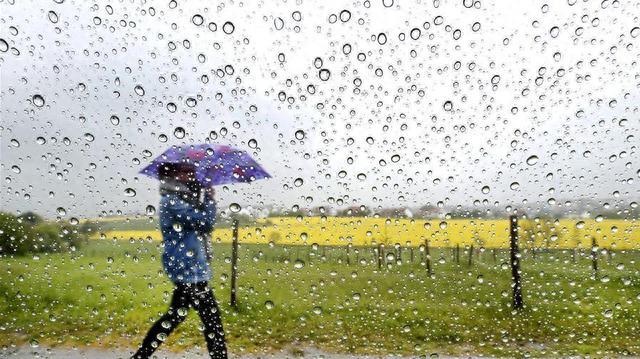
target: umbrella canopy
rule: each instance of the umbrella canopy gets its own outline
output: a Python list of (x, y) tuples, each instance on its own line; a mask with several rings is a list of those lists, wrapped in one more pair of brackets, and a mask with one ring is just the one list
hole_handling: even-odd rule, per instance
[(210, 144), (173, 146), (164, 152), (138, 173), (159, 179), (159, 168), (163, 163), (190, 164), (194, 166), (196, 180), (206, 187), (231, 183), (244, 183), (271, 177), (252, 157), (243, 150), (224, 145)]

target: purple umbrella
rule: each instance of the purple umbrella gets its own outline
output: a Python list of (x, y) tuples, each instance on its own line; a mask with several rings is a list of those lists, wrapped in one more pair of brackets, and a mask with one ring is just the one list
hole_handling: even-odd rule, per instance
[(159, 179), (158, 170), (162, 163), (175, 163), (192, 164), (196, 168), (195, 177), (203, 186), (211, 186), (231, 183), (248, 182), (271, 177), (253, 158), (244, 151), (224, 145), (208, 144), (173, 146), (152, 161), (149, 165), (142, 169), (139, 173)]

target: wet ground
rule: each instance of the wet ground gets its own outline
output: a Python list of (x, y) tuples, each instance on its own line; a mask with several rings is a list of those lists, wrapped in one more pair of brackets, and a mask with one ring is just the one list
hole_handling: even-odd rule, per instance
[[(20, 347), (18, 348), (4, 348), (0, 349), (0, 358), (5, 359), (96, 359), (128, 359), (132, 355), (133, 351), (123, 350), (111, 350), (84, 348), (80, 349)], [(266, 355), (230, 355), (231, 358), (245, 359), (276, 359), (295, 358), (342, 359), (352, 358), (365, 359), (382, 358), (374, 356), (357, 356), (345, 354), (341, 354), (327, 353), (317, 349), (306, 349), (301, 352), (284, 351)], [(154, 356), (159, 359), (203, 359), (207, 358), (204, 352), (196, 350), (178, 353), (160, 350)], [(401, 358), (397, 356), (385, 356), (386, 359)]]

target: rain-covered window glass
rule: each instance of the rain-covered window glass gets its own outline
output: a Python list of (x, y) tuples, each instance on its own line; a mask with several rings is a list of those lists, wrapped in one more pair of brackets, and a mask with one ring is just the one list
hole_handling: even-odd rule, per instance
[(640, 355), (640, 115), (640, 2), (621, 0), (496, 1), (480, 0), (249, 1), (125, 0), (0, 0), (0, 198), (0, 357), (159, 357), (179, 355), (219, 358), (244, 356), (309, 357), (382, 356), (616, 357)]

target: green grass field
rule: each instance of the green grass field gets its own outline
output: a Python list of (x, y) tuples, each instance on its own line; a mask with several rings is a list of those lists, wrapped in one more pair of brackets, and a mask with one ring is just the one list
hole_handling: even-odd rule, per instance
[[(341, 353), (398, 353), (414, 355), (447, 354), (481, 354), (519, 357), (527, 354), (543, 356), (640, 354), (640, 264), (638, 252), (615, 252), (613, 256), (600, 256), (598, 279), (592, 276), (589, 253), (579, 253), (574, 264), (571, 251), (557, 250), (522, 254), (525, 309), (519, 314), (511, 310), (510, 270), (506, 251), (502, 251), (474, 254), (469, 267), (467, 252), (462, 252), (460, 264), (453, 261), (451, 249), (431, 249), (433, 276), (428, 276), (420, 252), (415, 248), (413, 263), (409, 249), (403, 249), (400, 265), (397, 256), (384, 256), (388, 263), (380, 270), (371, 248), (352, 247), (347, 261), (346, 247), (334, 247), (241, 245), (239, 264), (239, 309), (236, 313), (229, 306), (230, 245), (215, 245), (213, 288), (221, 306), (230, 348), (233, 352), (266, 352), (283, 348), (314, 346)], [(136, 346), (150, 325), (166, 308), (172, 287), (162, 271), (159, 242), (90, 241), (76, 253), (0, 259), (0, 345), (7, 346), (28, 343), (46, 345), (80, 345), (127, 348)], [(165, 346), (176, 349), (205, 344), (199, 333), (197, 316), (193, 311), (186, 322), (170, 337)]]

